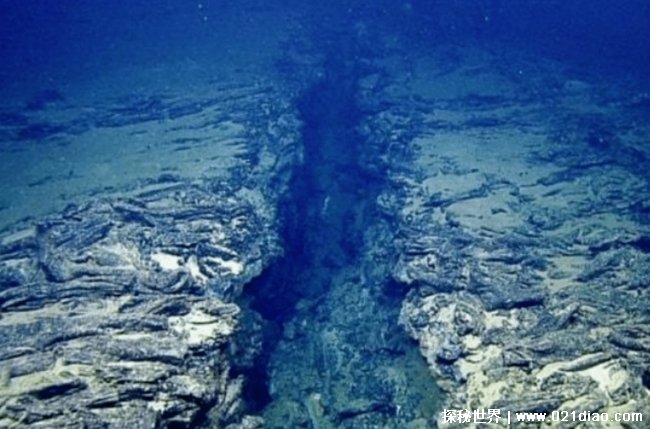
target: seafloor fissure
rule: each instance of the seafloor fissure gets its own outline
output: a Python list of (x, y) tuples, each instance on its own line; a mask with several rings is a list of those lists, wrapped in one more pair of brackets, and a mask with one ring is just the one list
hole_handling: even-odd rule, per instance
[(282, 235), (285, 255), (248, 287), (251, 308), (264, 318), (264, 344), (255, 366), (247, 371), (246, 397), (252, 409), (263, 414), (268, 427), (361, 427), (390, 424), (394, 425), (420, 417), (430, 421), (436, 406), (437, 395), (426, 365), (415, 347), (397, 323), (402, 296), (388, 295), (390, 280), (387, 267), (379, 267), (369, 255), (369, 248), (380, 245), (390, 237), (375, 231), (387, 232), (376, 206), (376, 200), (384, 185), (384, 179), (372, 162), (380, 153), (369, 153), (370, 148), (358, 130), (365, 114), (358, 102), (358, 84), (364, 73), (358, 56), (352, 59), (340, 54), (335, 43), (325, 56), (323, 77), (306, 89), (295, 103), (302, 121), (303, 163), (295, 167), (288, 191), (281, 202)]
[[(535, 47), (563, 44), (570, 32), (552, 31), (553, 39), (524, 37), (513, 45), (511, 35), (527, 27), (523, 10), (479, 8), (468, 16), (463, 7), (415, 0), (392, 5), (373, 2), (279, 5), (240, 1), (235, 9), (210, 6), (132, 10), (130, 2), (122, 21), (147, 29), (120, 41), (93, 31), (93, 48), (103, 59), (84, 56), (77, 38), (106, 17), (88, 10), (2, 10), (17, 25), (42, 23), (37, 33), (8, 26), (13, 55), (3, 56), (4, 76), (0, 123), (0, 428), (226, 429), (297, 428), (481, 428), (507, 416), (581, 414), (577, 429), (642, 427), (650, 412), (650, 145), (650, 98), (646, 81), (602, 67), (608, 60), (577, 64), (567, 48), (541, 57)], [(539, 19), (538, 28), (586, 17), (581, 10), (550, 10), (524, 14)], [(602, 43), (608, 34), (590, 30), (605, 59), (617, 43)], [(104, 42), (118, 42), (112, 53), (129, 61), (106, 61)], [(65, 30), (59, 35), (50, 14), (64, 18)]]

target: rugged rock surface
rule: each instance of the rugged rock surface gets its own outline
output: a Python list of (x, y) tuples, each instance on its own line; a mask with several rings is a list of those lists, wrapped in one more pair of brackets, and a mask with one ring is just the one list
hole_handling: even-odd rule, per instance
[[(247, 282), (259, 274), (280, 251), (277, 233), (276, 198), (286, 185), (287, 163), (294, 163), (297, 123), (281, 99), (273, 107), (263, 104), (249, 111), (245, 139), (214, 143), (235, 160), (221, 165), (215, 160), (215, 168), (224, 173), (193, 179), (167, 173), (102, 197), (87, 198), (57, 214), (34, 220), (28, 219), (6, 229), (0, 236), (0, 427), (29, 428), (182, 428), (209, 421), (222, 427), (243, 428), (260, 427), (260, 418), (243, 415), (241, 369), (252, 362), (261, 342), (255, 323), (242, 323), (242, 311), (234, 302)], [(131, 116), (115, 111), (112, 117), (124, 122), (140, 117), (139, 109)], [(219, 120), (232, 124), (233, 117), (223, 118)], [(153, 111), (145, 106), (142, 115)]]
[[(617, 412), (650, 412), (648, 372), (650, 356), (647, 308), (650, 304), (647, 270), (650, 265), (647, 212), (642, 201), (649, 199), (647, 178), (648, 154), (640, 135), (647, 136), (650, 129), (640, 126), (634, 116), (596, 84), (585, 84), (558, 91), (552, 79), (566, 79), (560, 70), (533, 73), (524, 60), (505, 63), (528, 74), (528, 79), (515, 79), (483, 54), (459, 54), (457, 68), (432, 77), (440, 67), (417, 68), (410, 86), (410, 100), (403, 96), (402, 109), (378, 113), (371, 126), (379, 144), (386, 146), (393, 187), (378, 198), (381, 206), (394, 220), (397, 250), (393, 271), (394, 279), (410, 288), (401, 310), (400, 323), (419, 344), (421, 351), (448, 394), (447, 409), (498, 408), (505, 411), (560, 411)], [(560, 427), (633, 427), (614, 422), (582, 424), (570, 421)], [(474, 61), (492, 67), (476, 69)]]
[[(373, 58), (371, 33), (363, 30), (346, 43), (351, 52), (332, 52), (323, 65), (313, 58), (297, 74), (313, 84), (301, 101), (313, 163), (297, 177), (293, 200), (295, 232), (298, 269), (281, 273), (264, 291), (275, 301), (264, 310), (284, 313), (267, 330), (277, 329), (273, 354), (266, 357), (272, 403), (264, 410), (267, 421), (246, 414), (242, 399), (244, 375), (262, 348), (257, 315), (235, 303), (246, 284), (280, 254), (276, 211), (290, 171), (302, 160), (296, 144), (298, 125), (287, 102), (264, 85), (223, 89), (219, 95), (201, 97), (138, 96), (75, 115), (62, 96), (42, 94), (31, 102), (29, 113), (3, 112), (2, 144), (84, 147), (81, 143), (118, 135), (136, 145), (127, 166), (156, 155), (155, 178), (120, 181), (79, 193), (78, 203), (50, 216), (25, 219), (0, 232), (0, 427), (184, 428), (208, 423), (225, 428), (294, 427), (435, 427), (438, 394), (396, 327), (397, 320), (418, 345), (432, 373), (447, 392), (446, 408), (530, 411), (650, 412), (648, 324), (650, 241), (647, 169), (650, 157), (643, 142), (650, 130), (638, 124), (628, 97), (615, 97), (597, 85), (568, 79), (561, 70), (475, 51), (444, 51), (434, 58)], [(45, 189), (87, 180), (93, 172), (40, 174), (31, 181), (32, 204)], [(289, 294), (296, 308), (281, 308)]]

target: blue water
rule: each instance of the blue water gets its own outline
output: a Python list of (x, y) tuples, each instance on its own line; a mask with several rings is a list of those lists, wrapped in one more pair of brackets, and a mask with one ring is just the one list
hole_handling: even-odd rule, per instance
[(0, 70), (4, 87), (23, 74), (32, 74), (37, 71), (55, 79), (99, 72), (127, 63), (186, 57), (210, 62), (225, 52), (232, 38), (248, 38), (257, 40), (267, 24), (256, 29), (257, 21), (266, 19), (261, 13), (273, 20), (272, 26), (283, 27), (288, 24), (282, 20), (297, 11), (306, 13), (301, 31), (308, 33), (317, 26), (339, 31), (353, 31), (354, 27), (362, 23), (390, 36), (407, 37), (412, 44), (434, 46), (460, 40), (470, 40), (476, 43), (530, 50), (569, 62), (578, 62), (598, 68), (610, 67), (621, 72), (644, 74), (648, 70), (650, 59), (648, 51), (650, 6), (644, 0), (628, 0), (620, 2), (566, 1), (531, 1), (514, 3), (505, 1), (429, 1), (391, 2), (333, 1), (323, 5), (297, 1), (272, 2), (250, 1), (165, 1), (154, 3), (143, 1), (124, 2), (96, 1), (20, 1), (4, 0), (0, 5), (0, 51), (3, 57)]

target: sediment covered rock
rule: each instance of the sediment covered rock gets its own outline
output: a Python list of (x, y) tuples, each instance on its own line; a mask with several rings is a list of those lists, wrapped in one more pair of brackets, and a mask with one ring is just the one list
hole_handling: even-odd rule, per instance
[[(541, 412), (566, 411), (610, 412), (650, 412), (647, 370), (650, 361), (647, 310), (650, 300), (646, 280), (650, 257), (644, 237), (649, 233), (638, 200), (648, 199), (647, 156), (637, 156), (635, 162), (629, 154), (643, 150), (635, 138), (615, 131), (634, 119), (612, 105), (599, 104), (597, 95), (576, 100), (574, 94), (546, 94), (555, 100), (552, 111), (534, 94), (544, 88), (503, 81), (496, 69), (479, 73), (478, 81), (499, 81), (502, 87), (500, 96), (488, 97), (495, 87), (476, 85), (462, 72), (472, 61), (469, 53), (456, 78), (453, 71), (442, 80), (463, 82), (452, 95), (424, 70), (414, 76), (413, 86), (404, 92), (431, 91), (431, 98), (422, 97), (412, 103), (416, 116), (386, 111), (376, 117), (373, 134), (386, 146), (402, 144), (402, 152), (388, 152), (392, 185), (378, 201), (396, 230), (393, 278), (410, 288), (401, 310), (400, 323), (417, 342), (433, 373), (448, 393), (446, 408)], [(599, 133), (606, 116), (588, 113), (595, 104), (618, 124), (608, 133)], [(414, 136), (402, 142), (391, 141), (387, 136), (410, 134)], [(626, 427), (612, 422), (591, 427)], [(579, 422), (565, 427), (588, 427)], [(438, 93), (446, 94), (447, 99), (433, 98)], [(479, 118), (498, 118), (487, 124)], [(602, 137), (610, 143), (597, 144)]]
[[(81, 199), (57, 214), (12, 224), (0, 236), (0, 426), (20, 428), (166, 428), (193, 427), (208, 420), (223, 427), (260, 428), (260, 418), (245, 416), (242, 398), (243, 377), (230, 370), (252, 361), (259, 348), (255, 344), (239, 345), (240, 338), (260, 343), (254, 324), (242, 325), (241, 308), (234, 303), (247, 283), (281, 253), (277, 233), (276, 199), (288, 180), (285, 164), (293, 162), (298, 124), (280, 102), (263, 112), (251, 111), (245, 139), (237, 143), (245, 150), (232, 152), (241, 164), (213, 177), (191, 178), (166, 174), (99, 197)], [(128, 108), (134, 118), (141, 114)]]

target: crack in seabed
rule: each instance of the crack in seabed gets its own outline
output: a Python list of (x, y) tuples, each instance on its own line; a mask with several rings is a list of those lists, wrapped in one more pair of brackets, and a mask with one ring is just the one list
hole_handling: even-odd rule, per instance
[(389, 244), (390, 236), (375, 211), (375, 201), (383, 182), (365, 173), (358, 162), (363, 140), (354, 130), (362, 117), (355, 100), (357, 76), (344, 62), (332, 60), (325, 78), (305, 92), (297, 104), (303, 120), (304, 164), (294, 173), (289, 193), (282, 204), (284, 226), (285, 256), (249, 289), (254, 294), (252, 308), (261, 314), (267, 322), (264, 349), (254, 370), (248, 374), (248, 397), (263, 415), (268, 428), (306, 427), (323, 428), (346, 427), (405, 427), (409, 424), (433, 428), (439, 395), (426, 364), (414, 344), (397, 324), (401, 296), (386, 295), (391, 286), (387, 269), (368, 256), (368, 248)]

